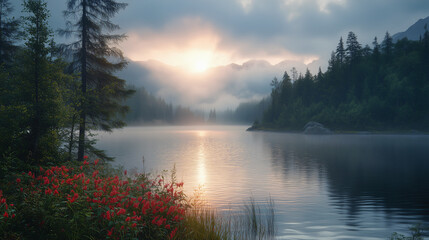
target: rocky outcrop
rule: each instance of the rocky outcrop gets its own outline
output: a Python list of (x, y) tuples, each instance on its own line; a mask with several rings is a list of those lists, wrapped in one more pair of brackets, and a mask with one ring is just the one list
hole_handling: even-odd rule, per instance
[(325, 127), (320, 123), (312, 121), (310, 121), (304, 126), (304, 130), (303, 133), (306, 134), (330, 134), (332, 133), (329, 129)]

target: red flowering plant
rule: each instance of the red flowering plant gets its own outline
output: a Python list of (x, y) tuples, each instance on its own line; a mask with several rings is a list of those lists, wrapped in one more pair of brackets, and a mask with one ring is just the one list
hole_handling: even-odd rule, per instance
[[(8, 203), (6, 198), (3, 196), (3, 192), (4, 191), (0, 190), (0, 233), (4, 233), (15, 217), (16, 216), (15, 213), (16, 210), (14, 204), (10, 203)], [(1, 238), (3, 236), (1, 235), (0, 235)]]
[[(182, 189), (183, 183), (176, 183), (174, 177), (167, 181), (165, 177), (161, 176), (151, 179), (145, 174), (140, 174), (130, 177), (125, 173), (121, 173), (103, 164), (98, 164), (98, 160), (90, 163), (87, 158), (79, 165), (57, 166), (39, 169), (39, 174), (28, 172), (19, 176), (14, 183), (19, 196), (18, 200), (16, 217), (20, 219), (22, 236), (34, 238), (81, 239), (85, 238), (94, 239), (173, 239), (177, 238), (176, 233), (184, 218), (187, 206), (185, 196)], [(9, 215), (14, 212), (10, 209)]]

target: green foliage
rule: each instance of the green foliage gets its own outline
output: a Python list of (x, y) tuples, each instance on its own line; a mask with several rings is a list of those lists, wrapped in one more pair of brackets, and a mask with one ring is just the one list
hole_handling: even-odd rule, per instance
[(20, 20), (13, 18), (9, 18), (9, 16), (12, 12), (13, 8), (8, 0), (0, 0), (0, 66), (2, 65), (6, 67), (9, 67), (13, 61), (14, 55), (18, 48), (16, 45), (15, 41), (19, 39), (20, 35), (19, 29), (20, 25)]
[(354, 32), (349, 32), (345, 48), (341, 38), (336, 50), (332, 54), (327, 72), (323, 73), (319, 70), (319, 74), (312, 76), (308, 70), (304, 76), (300, 75), (292, 84), (287, 76), (282, 81), (271, 84), (273, 88), (271, 93), (272, 101), (271, 105), (265, 112), (261, 127), (277, 128), (289, 130), (300, 130), (309, 121), (321, 122), (333, 130), (429, 130), (428, 122), (429, 118), (429, 35), (427, 31), (421, 41), (411, 41), (404, 39), (394, 43), (388, 32), (380, 46), (375, 38), (372, 49), (368, 46), (362, 48)]
[(2, 137), (0, 141), (0, 147), (2, 166), (2, 171), (12, 170), (32, 164), (48, 163), (60, 159), (61, 152), (60, 148), (62, 139), (60, 134), (64, 121), (63, 114), (65, 110), (63, 94), (65, 87), (64, 83), (68, 77), (63, 71), (64, 64), (58, 59), (52, 57), (52, 51), (49, 28), (47, 24), (48, 12), (43, 1), (30, 0), (24, 2), (24, 11), (29, 14), (23, 18), (25, 25), (25, 46), (14, 52), (13, 61), (7, 66), (2, 66), (0, 70), (0, 90), (1, 94), (0, 101), (0, 133)]
[(25, 239), (173, 239), (181, 225), (186, 209), (185, 196), (182, 189), (183, 183), (177, 183), (174, 179), (168, 180), (163, 176), (152, 178), (148, 175), (140, 174), (129, 177), (126, 172), (119, 171), (101, 163), (97, 160), (92, 163), (85, 161), (80, 166), (71, 162), (65, 165), (43, 168), (17, 175), (9, 183), (0, 185), (0, 188), (6, 188), (4, 195), (0, 189), (0, 238)]
[(64, 51), (70, 55), (73, 60), (70, 66), (70, 70), (76, 73), (80, 73), (81, 85), (81, 95), (79, 109), (80, 116), (78, 121), (79, 125), (78, 160), (83, 160), (83, 156), (88, 144), (87, 132), (92, 129), (101, 129), (106, 131), (110, 131), (114, 128), (118, 128), (123, 127), (125, 123), (117, 115), (123, 115), (127, 112), (128, 107), (123, 105), (123, 101), (135, 91), (126, 89), (124, 80), (117, 77), (113, 73), (124, 68), (127, 63), (124, 58), (121, 51), (113, 45), (125, 38), (126, 35), (108, 34), (120, 28), (118, 25), (112, 23), (111, 20), (118, 11), (126, 7), (126, 3), (119, 3), (113, 0), (69, 0), (67, 3), (67, 9), (64, 13), (67, 18), (73, 20), (67, 22), (68, 29), (60, 31), (61, 34), (68, 36), (72, 35), (76, 41), (62, 47)]

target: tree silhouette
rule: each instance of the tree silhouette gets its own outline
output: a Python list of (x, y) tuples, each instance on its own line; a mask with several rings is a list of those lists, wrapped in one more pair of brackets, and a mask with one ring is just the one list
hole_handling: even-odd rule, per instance
[(12, 13), (13, 9), (10, 4), (8, 0), (0, 0), (0, 65), (5, 64), (10, 65), (12, 59), (13, 53), (17, 50), (17, 46), (13, 43), (19, 38), (19, 33), (18, 28), (19, 30), (20, 21), (14, 18), (10, 19), (8, 16)]
[(119, 29), (119, 26), (111, 22), (111, 18), (120, 10), (125, 8), (128, 5), (124, 3), (119, 3), (113, 0), (67, 0), (67, 9), (64, 13), (65, 17), (75, 22), (67, 21), (67, 28), (59, 33), (66, 36), (73, 36), (76, 41), (62, 47), (63, 49), (72, 54), (73, 61), (70, 66), (72, 71), (80, 73), (82, 98), (80, 106), (79, 138), (78, 143), (78, 160), (82, 161), (85, 152), (85, 148), (89, 147), (86, 138), (86, 132), (93, 128), (97, 128), (107, 131), (124, 126), (124, 122), (117, 118), (118, 113), (125, 114), (128, 109), (122, 102), (134, 92), (125, 88), (125, 81), (113, 75), (117, 71), (123, 69), (127, 64), (120, 50), (112, 45), (124, 39), (126, 36), (122, 34), (113, 34), (112, 32)]

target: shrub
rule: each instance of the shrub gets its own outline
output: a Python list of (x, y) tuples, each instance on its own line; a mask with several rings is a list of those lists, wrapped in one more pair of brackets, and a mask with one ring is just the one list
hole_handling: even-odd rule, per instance
[[(98, 164), (98, 160), (92, 163), (85, 160), (81, 165), (55, 166), (45, 169), (41, 167), (37, 174), (29, 172), (18, 175), (12, 185), (15, 191), (13, 195), (16, 206), (6, 204), (6, 200), (2, 200), (0, 211), (5, 211), (0, 220), (0, 228), (5, 236), (28, 239), (175, 239), (179, 227), (185, 216), (186, 208), (185, 196), (182, 189), (183, 183), (175, 183), (174, 178), (169, 182), (162, 175), (150, 180), (146, 174), (141, 174), (129, 177), (126, 171), (122, 174), (104, 165)], [(0, 199), (5, 199), (0, 191)]]

